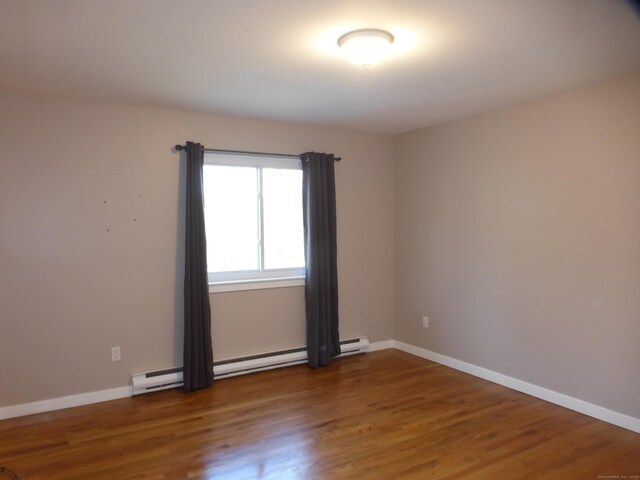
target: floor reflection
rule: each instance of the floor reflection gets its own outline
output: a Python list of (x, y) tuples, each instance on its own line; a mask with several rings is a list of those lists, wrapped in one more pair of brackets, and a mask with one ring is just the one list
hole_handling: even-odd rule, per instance
[(247, 480), (251, 479), (262, 480), (272, 479), (285, 480), (305, 480), (309, 478), (308, 470), (311, 466), (310, 445), (312, 441), (308, 435), (298, 434), (278, 434), (266, 436), (260, 441), (230, 447), (223, 452), (211, 457), (202, 468), (203, 476), (199, 478), (210, 480)]

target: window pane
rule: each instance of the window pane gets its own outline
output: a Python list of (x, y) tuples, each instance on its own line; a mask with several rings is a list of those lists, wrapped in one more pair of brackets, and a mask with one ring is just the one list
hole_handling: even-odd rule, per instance
[(264, 260), (265, 269), (274, 269), (304, 267), (305, 262), (304, 257), (302, 201), (302, 170), (274, 169), (264, 168), (263, 172)]
[(207, 245), (208, 272), (219, 272), (253, 270), (259, 270), (258, 253), (259, 244), (258, 221), (258, 191), (257, 168), (213, 165), (204, 165), (205, 216)]

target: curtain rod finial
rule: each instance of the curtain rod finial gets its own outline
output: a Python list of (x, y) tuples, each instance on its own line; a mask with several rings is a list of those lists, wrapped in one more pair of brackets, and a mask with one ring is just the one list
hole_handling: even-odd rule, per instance
[(179, 152), (183, 150), (187, 150), (186, 149), (184, 146), (177, 144), (179, 145), (175, 145), (175, 150)]

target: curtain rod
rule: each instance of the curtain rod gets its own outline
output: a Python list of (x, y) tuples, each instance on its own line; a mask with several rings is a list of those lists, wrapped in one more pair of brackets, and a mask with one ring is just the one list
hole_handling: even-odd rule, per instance
[[(298, 155), (287, 154), (271, 153), (261, 152), (243, 151), (205, 148), (204, 151), (210, 153), (221, 153), (226, 154), (247, 155), (258, 156), (277, 157), (281, 157), (294, 158), (298, 159), (301, 157)], [(185, 150), (186, 150), (186, 146), (180, 145), (175, 145), (175, 150), (179, 152)], [(340, 161), (342, 157), (334, 157), (334, 161)]]

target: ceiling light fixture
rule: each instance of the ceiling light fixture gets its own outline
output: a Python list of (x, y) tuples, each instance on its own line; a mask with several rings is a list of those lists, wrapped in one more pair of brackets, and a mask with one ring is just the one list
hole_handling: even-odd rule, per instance
[(394, 40), (394, 36), (390, 33), (384, 30), (378, 29), (360, 29), (348, 32), (339, 37), (337, 42), (349, 58), (361, 65), (366, 67), (378, 63), (387, 55)]

